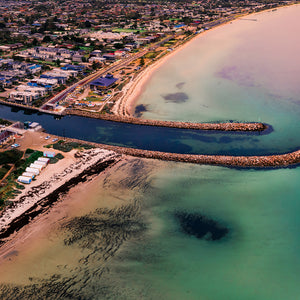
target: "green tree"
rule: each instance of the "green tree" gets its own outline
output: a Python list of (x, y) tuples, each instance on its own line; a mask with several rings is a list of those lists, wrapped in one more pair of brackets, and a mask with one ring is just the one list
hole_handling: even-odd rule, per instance
[(34, 46), (37, 46), (39, 43), (35, 37), (32, 42), (33, 47)]
[(47, 35), (43, 38), (42, 42), (47, 43), (52, 41), (51, 37)]
[(122, 43), (115, 43), (114, 46), (116, 49), (122, 49), (124, 46), (124, 44)]
[(99, 62), (93, 61), (92, 66), (93, 69), (95, 70), (99, 68), (100, 66)]
[(140, 59), (140, 66), (144, 66), (145, 64), (144, 58), (143, 55)]
[(86, 20), (84, 24), (84, 25), (86, 28), (90, 28), (91, 26), (91, 25), (90, 21)]

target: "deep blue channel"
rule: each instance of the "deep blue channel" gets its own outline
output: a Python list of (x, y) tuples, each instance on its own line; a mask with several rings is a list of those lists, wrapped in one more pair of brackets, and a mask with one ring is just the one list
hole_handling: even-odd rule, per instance
[[(283, 143), (276, 147), (270, 143), (266, 142), (268, 135), (257, 133), (241, 133), (205, 131), (158, 127), (127, 124), (75, 116), (66, 116), (59, 119), (51, 115), (0, 105), (0, 118), (16, 121), (32, 121), (40, 123), (45, 130), (51, 134), (106, 144), (142, 149), (175, 153), (198, 154), (245, 155), (268, 155), (278, 153), (286, 153), (297, 149), (295, 142)], [(274, 135), (273, 131), (270, 135)]]

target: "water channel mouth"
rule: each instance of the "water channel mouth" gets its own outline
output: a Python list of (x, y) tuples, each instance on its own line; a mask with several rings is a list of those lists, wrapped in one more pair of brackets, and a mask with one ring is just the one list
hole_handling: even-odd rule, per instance
[(243, 156), (281, 154), (294, 151), (299, 148), (297, 142), (291, 139), (287, 142), (278, 140), (276, 136), (276, 132), (270, 125), (269, 129), (263, 132), (233, 132), (192, 130), (173, 128), (169, 128), (141, 125), (127, 124), (97, 119), (75, 116), (56, 117), (48, 114), (0, 105), (0, 118), (18, 121), (32, 121), (40, 123), (48, 133), (65, 137), (74, 138), (98, 143), (146, 150), (185, 154), (229, 155), (236, 156), (245, 155)]

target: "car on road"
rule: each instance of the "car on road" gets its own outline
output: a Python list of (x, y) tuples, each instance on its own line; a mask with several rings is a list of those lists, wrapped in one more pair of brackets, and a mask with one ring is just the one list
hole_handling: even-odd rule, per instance
[(11, 148), (15, 148), (20, 147), (20, 145), (16, 143), (16, 144), (11, 145)]

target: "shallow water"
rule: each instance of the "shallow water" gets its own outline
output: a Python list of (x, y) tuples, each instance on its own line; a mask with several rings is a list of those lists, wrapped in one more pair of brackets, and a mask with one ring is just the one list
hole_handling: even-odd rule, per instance
[[(152, 226), (146, 240), (120, 254), (120, 261), (127, 267), (121, 268), (116, 262), (116, 270), (128, 285), (133, 285), (137, 295), (144, 294), (146, 300), (159, 297), (167, 299), (297, 299), (299, 291), (298, 283), (299, 271), (299, 250), (300, 246), (298, 213), (300, 208), (298, 200), (300, 195), (297, 185), (300, 178), (299, 170), (253, 171), (240, 171), (221, 168), (176, 164), (155, 177), (156, 193), (148, 196), (151, 202)], [(177, 212), (196, 213), (216, 221), (229, 231), (221, 240), (199, 238), (185, 233), (174, 214)], [(145, 282), (150, 286), (147, 291), (144, 287)]]
[[(79, 187), (49, 215), (44, 225), (52, 229), (45, 232), (34, 223), (27, 229), (30, 233), (35, 227), (37, 232), (28, 236), (26, 242), (14, 248), (18, 251), (2, 262), (1, 295), (3, 299), (21, 299), (25, 295), (31, 299), (39, 299), (44, 296), (65, 299), (155, 299), (159, 297), (166, 299), (296, 299), (298, 295), (299, 259), (300, 242), (299, 235), (299, 189), (296, 188), (300, 178), (299, 169), (260, 171), (243, 171), (216, 167), (133, 159), (86, 185), (84, 190)], [(207, 235), (201, 237), (185, 232), (177, 217), (178, 213), (200, 215), (226, 229), (224, 237), (214, 240)]]
[[(298, 187), (300, 178), (300, 168), (271, 170), (240, 170), (217, 167), (138, 159), (131, 159), (120, 164), (84, 186), (79, 186), (47, 215), (18, 234), (28, 238), (11, 248), (10, 256), (1, 261), (1, 283), (0, 298), (7, 299), (181, 299), (299, 299), (300, 245), (299, 231), (300, 191)], [(164, 119), (202, 120), (241, 118), (252, 120), (260, 115), (262, 120), (273, 125), (280, 143), (285, 139), (299, 140), (299, 88), (289, 75), (287, 81), (281, 73), (299, 72), (298, 60), (286, 61), (271, 73), (265, 64), (265, 48), (269, 44), (265, 40), (268, 28), (277, 28), (277, 37), (293, 45), (296, 31), (288, 31), (291, 22), (296, 29), (300, 21), (294, 21), (300, 9), (296, 6), (254, 16), (258, 21), (238, 21), (209, 33), (175, 56), (152, 77), (149, 87), (161, 79), (162, 74), (175, 68), (177, 77), (169, 80), (173, 87), (163, 93), (173, 93), (176, 88), (190, 97), (186, 102), (180, 101), (182, 95), (169, 96), (160, 111), (156, 110), (157, 104), (154, 97), (143, 117), (155, 116)], [(182, 74), (199, 71), (199, 65), (186, 70), (175, 64), (183, 56), (193, 61), (192, 55), (183, 55), (184, 51), (196, 52), (208, 58), (201, 63), (211, 65), (202, 81), (183, 83)], [(199, 95), (209, 95), (201, 102), (191, 96), (193, 88)], [(232, 94), (227, 94), (214, 88), (218, 81)], [(225, 229), (220, 239), (212, 238), (218, 227)], [(255, 59), (261, 58), (255, 66), (248, 51), (255, 51)], [(284, 22), (286, 37), (281, 36), (280, 22)], [(147, 88), (139, 103), (147, 104), (144, 96), (151, 91)], [(279, 97), (267, 96), (271, 90)], [(291, 52), (283, 59), (293, 58)], [(276, 62), (272, 52), (270, 60)], [(208, 104), (210, 108), (198, 108)], [(287, 47), (284, 51), (294, 51)], [(291, 69), (286, 71), (285, 64)], [(223, 48), (217, 47), (221, 43)]]
[(137, 105), (143, 105), (148, 110), (142, 113), (143, 118), (169, 120), (203, 121), (237, 120), (244, 121), (261, 121), (272, 125), (274, 129), (273, 133), (263, 138), (265, 144), (278, 145), (288, 143), (293, 139), (299, 146), (300, 124), (299, 120), (300, 110), (300, 88), (299, 84), (300, 68), (299, 52), (300, 48), (300, 35), (296, 34), (300, 29), (299, 17), (300, 5), (289, 8), (283, 8), (276, 11), (253, 15), (249, 18), (258, 20), (252, 21), (247, 17), (201, 35), (189, 45), (167, 60), (164, 65), (155, 71), (138, 100)]

